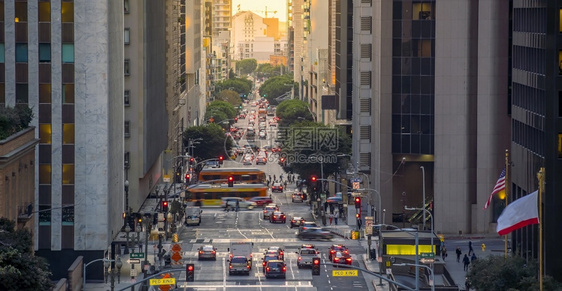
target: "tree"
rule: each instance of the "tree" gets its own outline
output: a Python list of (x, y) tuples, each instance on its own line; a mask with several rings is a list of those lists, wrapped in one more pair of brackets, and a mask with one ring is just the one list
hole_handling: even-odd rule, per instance
[(351, 139), (342, 128), (331, 128), (320, 123), (309, 121), (295, 122), (288, 128), (280, 128), (281, 131), (285, 130), (287, 132), (282, 140), (282, 151), (280, 156), (285, 158), (284, 171), (296, 173), (303, 177), (308, 177), (311, 175), (320, 175), (322, 166), (325, 174), (337, 172), (340, 163), (338, 155), (351, 153)]
[(273, 66), (272, 65), (268, 63), (263, 63), (265, 64), (260, 64), (256, 70), (256, 74), (258, 78), (272, 77), (281, 75), (281, 72), (284, 72), (286, 75), (288, 72), (285, 66), (281, 65)]
[(298, 92), (298, 83), (293, 82), (292, 78), (287, 75), (282, 75), (284, 76), (279, 76), (267, 79), (262, 85), (259, 90), (260, 90), (260, 95), (266, 98), (270, 103), (270, 104), (274, 105), (278, 104), (277, 98), (285, 94), (290, 94), (292, 85), (294, 92)]
[(216, 83), (214, 93), (213, 93), (216, 99), (220, 92), (224, 90), (231, 90), (236, 92), (239, 94), (246, 94), (246, 95), (250, 94), (253, 84), (251, 80), (239, 78), (235, 78), (231, 79), (225, 80), (224, 81)]
[(296, 99), (292, 99), (290, 100), (286, 100), (280, 103), (276, 108), (276, 116), (280, 118), (280, 127), (289, 127), (292, 123), (299, 122), (304, 120), (313, 121), (313, 117), (306, 102)]
[(12, 108), (10, 107), (0, 107), (0, 140), (4, 139), (28, 127), (30, 122), (33, 118), (33, 112), (27, 105), (23, 104), (19, 104)]
[(255, 71), (255, 70), (257, 67), (257, 60), (255, 59), (244, 59), (240, 61), (239, 60), (236, 64), (236, 68), (238, 72), (239, 70), (239, 74), (250, 74)]
[(226, 119), (234, 119), (237, 115), (237, 111), (233, 105), (229, 103), (224, 101), (217, 100), (212, 102), (207, 106), (207, 112), (212, 111), (217, 111), (225, 113)]
[(194, 126), (186, 129), (183, 135), (184, 139), (183, 140), (184, 146), (187, 148), (190, 139), (200, 139), (194, 149), (194, 155), (200, 160), (215, 158), (221, 155), (227, 155), (232, 147), (232, 140), (226, 137), (225, 133), (222, 127), (215, 123), (198, 126)]
[(230, 104), (234, 106), (239, 106), (242, 102), (241, 97), (240, 99), (239, 93), (236, 92), (231, 90), (222, 90), (219, 94), (216, 100), (228, 102)]
[[(492, 255), (484, 258), (480, 258), (474, 261), (467, 275), (467, 279), (472, 289), (479, 290), (496, 290), (501, 291), (506, 290), (539, 290), (539, 284), (537, 278), (537, 266), (536, 262), (527, 262), (524, 258), (513, 256), (506, 258), (499, 256)], [(562, 286), (558, 282), (554, 281), (552, 277), (546, 276), (544, 279), (544, 290), (562, 290)]]
[(54, 287), (49, 277), (51, 273), (48, 265), (44, 259), (33, 255), (32, 248), (32, 234), (26, 229), (14, 230), (15, 223), (5, 218), (0, 218), (0, 290), (49, 290)]

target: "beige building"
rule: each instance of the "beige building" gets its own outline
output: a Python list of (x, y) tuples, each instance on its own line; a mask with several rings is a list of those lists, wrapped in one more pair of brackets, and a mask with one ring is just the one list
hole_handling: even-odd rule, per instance
[[(403, 226), (422, 223), (422, 212), (404, 212), (404, 206), (434, 208), (436, 232), (455, 234), (494, 232), (491, 213), (482, 209), (504, 165), (504, 151), (509, 145), (510, 125), (507, 113), (508, 37), (508, 7), (492, 1), (483, 1), (477, 8), (470, 5), (470, 1), (439, 1), (423, 2), (374, 0), (370, 1), (354, 1), (353, 26), (353, 164), (369, 176), (370, 184), (363, 187), (375, 189), (382, 196), (383, 220)], [(374, 209), (378, 203), (375, 190), (366, 194)], [(426, 215), (426, 225), (430, 226), (430, 217)], [(367, 207), (364, 213), (375, 215)]]

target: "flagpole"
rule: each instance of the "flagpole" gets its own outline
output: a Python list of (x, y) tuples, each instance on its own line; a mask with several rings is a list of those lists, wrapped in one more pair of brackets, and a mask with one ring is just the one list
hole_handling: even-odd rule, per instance
[[(507, 148), (505, 151), (505, 202), (505, 206), (506, 208), (508, 204), (509, 190), (510, 182), (509, 175), (510, 171), (509, 170), (509, 151)], [(504, 258), (506, 258), (507, 260), (508, 250), (508, 236), (507, 233), (504, 237)]]
[(543, 233), (542, 202), (542, 198), (544, 190), (545, 168), (541, 167), (538, 174), (537, 173), (537, 177), (539, 184), (538, 198), (539, 216), (539, 283), (540, 291), (544, 290), (543, 289)]

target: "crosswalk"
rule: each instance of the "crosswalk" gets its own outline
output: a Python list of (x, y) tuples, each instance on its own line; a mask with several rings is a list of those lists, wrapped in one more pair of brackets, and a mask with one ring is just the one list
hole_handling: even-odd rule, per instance
[[(250, 240), (255, 243), (271, 243), (273, 244), (278, 243), (307, 243), (311, 241), (303, 241), (297, 238), (254, 238)], [(238, 241), (241, 239), (229, 239), (231, 238), (213, 239), (206, 238), (204, 239), (192, 239), (188, 242), (192, 244), (198, 243), (205, 244), (228, 244), (233, 241)], [(340, 237), (335, 237), (330, 241), (334, 243), (339, 242), (344, 242), (347, 240)]]

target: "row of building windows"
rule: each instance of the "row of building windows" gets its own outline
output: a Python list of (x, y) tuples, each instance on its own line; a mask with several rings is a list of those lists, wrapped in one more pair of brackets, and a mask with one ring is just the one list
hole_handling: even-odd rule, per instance
[[(64, 23), (74, 22), (74, 4), (72, 0), (62, 0), (61, 7), (61, 16), (60, 20)], [(15, 12), (15, 16), (14, 20), (16, 23), (28, 21), (28, 8), (27, 1), (16, 1), (14, 4)], [(51, 22), (51, 2), (40, 1), (38, 4), (38, 22)], [(4, 2), (0, 2), (0, 10), (4, 12)], [(0, 21), (5, 21), (3, 12), (0, 17)]]
[[(75, 184), (75, 168), (74, 164), (62, 164), (62, 179), (61, 181), (63, 185), (71, 185)], [(52, 184), (52, 166), (49, 164), (39, 164), (39, 184)]]
[[(75, 124), (71, 123), (62, 123), (62, 144), (75, 144)], [(41, 144), (51, 144), (52, 140), (52, 124), (39, 124), (39, 136)]]
[(534, 127), (530, 126), (515, 119), (512, 119), (512, 141), (517, 144), (542, 157), (546, 156), (545, 155), (545, 141), (546, 139), (545, 132)]

